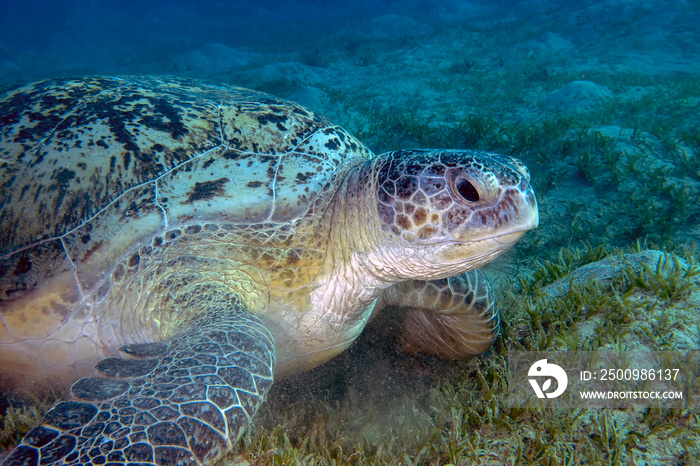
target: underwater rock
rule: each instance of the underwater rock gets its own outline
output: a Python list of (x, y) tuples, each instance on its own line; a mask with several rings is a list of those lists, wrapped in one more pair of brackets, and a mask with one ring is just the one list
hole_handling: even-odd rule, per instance
[(286, 97), (288, 99), (324, 115), (328, 113), (330, 101), (330, 96), (325, 91), (313, 86), (305, 86)]
[(544, 287), (542, 292), (551, 298), (558, 298), (568, 292), (572, 286), (584, 286), (594, 282), (602, 287), (606, 287), (617, 277), (630, 267), (639, 273), (646, 266), (654, 271), (659, 264), (660, 271), (666, 274), (671, 273), (674, 266), (674, 256), (682, 268), (687, 269), (688, 265), (684, 259), (656, 250), (646, 250), (632, 254), (625, 254), (618, 256), (611, 256), (597, 262), (587, 264), (573, 271), (566, 277)]
[(558, 34), (550, 32), (547, 32), (541, 36), (533, 45), (540, 53), (545, 54), (553, 53), (556, 54), (571, 54), (575, 52), (576, 48), (573, 42)]
[(439, 2), (432, 2), (429, 9), (426, 9), (424, 4), (416, 3), (410, 11), (424, 19), (428, 18), (434, 24), (438, 23), (449, 24), (458, 24), (462, 25), (467, 21), (473, 21), (484, 16), (488, 20), (488, 15), (499, 15), (505, 21), (508, 17), (512, 15), (511, 11), (507, 11), (499, 10), (499, 6), (494, 2), (466, 2), (463, 0), (442, 0)]
[(354, 28), (349, 31), (352, 35), (359, 39), (366, 40), (396, 40), (419, 37), (431, 34), (434, 29), (433, 27), (415, 20), (407, 16), (395, 15), (385, 15), (374, 18), (359, 26)]
[(12, 62), (7, 60), (0, 60), (0, 83), (8, 83), (15, 82), (21, 79), (21, 75), (23, 71), (19, 66)]
[(242, 68), (247, 68), (252, 66), (256, 66), (264, 62), (265, 56), (262, 54), (241, 51), (219, 43), (208, 43), (192, 51), (178, 57), (174, 60), (173, 67), (176, 71), (185, 73), (192, 72), (198, 74), (204, 74), (217, 73), (231, 71), (238, 71)]
[[(301, 63), (294, 61), (289, 61), (285, 62), (278, 62), (266, 64), (262, 66), (254, 68), (241, 74), (244, 78), (247, 78), (253, 81), (256, 80), (264, 82), (269, 82), (284, 79), (291, 79), (303, 76), (303, 66)], [(243, 82), (246, 83), (245, 79)]]
[(554, 14), (563, 7), (559, 2), (536, 0), (530, 0), (528, 1), (524, 1), (514, 2), (510, 7), (515, 14), (521, 19), (534, 17), (543, 15)]
[(294, 98), (289, 97), (291, 93), (296, 92), (302, 85), (313, 85), (331, 81), (329, 77), (330, 73), (328, 69), (304, 65), (297, 61), (282, 61), (263, 65), (236, 73), (233, 81), (242, 86), (254, 87), (277, 96), (283, 96), (294, 101)]
[[(622, 349), (650, 351), (658, 351), (663, 349), (700, 350), (700, 313), (696, 311), (700, 306), (700, 281), (693, 271), (697, 272), (697, 268), (682, 258), (672, 254), (656, 250), (646, 250), (637, 253), (614, 256), (578, 268), (565, 277), (545, 287), (541, 291), (550, 303), (563, 298), (576, 286), (583, 293), (608, 292), (622, 276), (629, 284), (629, 290), (621, 289), (616, 290), (619, 294), (615, 305), (598, 309), (585, 309), (581, 320), (575, 323), (575, 331), (579, 336), (579, 341), (596, 341), (613, 327), (620, 335), (617, 345), (603, 344), (598, 349)], [(628, 313), (621, 328), (619, 313)], [(580, 348), (571, 347), (567, 350), (576, 350)]]
[(611, 91), (604, 87), (590, 81), (574, 81), (554, 91), (547, 97), (546, 104), (547, 110), (564, 114), (568, 114), (587, 111), (600, 104), (611, 97)]

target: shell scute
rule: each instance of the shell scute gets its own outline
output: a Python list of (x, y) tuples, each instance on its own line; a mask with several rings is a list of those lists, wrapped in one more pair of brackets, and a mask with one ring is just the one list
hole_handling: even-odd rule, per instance
[[(3, 188), (0, 198), (0, 205), (4, 207), (4, 220), (0, 229), (3, 237), (1, 255), (28, 244), (40, 237), (58, 237), (91, 218), (109, 203), (133, 187), (151, 181), (168, 169), (220, 142), (215, 103), (174, 99), (178, 96), (138, 81), (102, 78), (96, 79), (40, 83), (13, 91), (11, 98), (0, 105), (0, 113), (16, 124), (3, 126), (0, 150), (8, 164), (1, 176)], [(19, 203), (12, 200), (13, 193), (22, 193), (22, 199), (38, 199), (38, 203)], [(187, 117), (187, 111), (196, 115), (194, 121)], [(17, 107), (17, 102), (25, 103), (25, 108)]]
[[(124, 279), (120, 266), (137, 244), (151, 242), (153, 247), (181, 224), (195, 220), (203, 225), (228, 225), (252, 240), (260, 229), (278, 231), (274, 247), (285, 248), (299, 218), (326, 204), (343, 172), (373, 154), (356, 140), (322, 117), (294, 104), (258, 92), (232, 87), (205, 85), (193, 80), (173, 78), (129, 77), (47, 81), (17, 88), (0, 97), (0, 206), (3, 221), (0, 225), (0, 300), (8, 300), (32, 290), (42, 281), (60, 274), (70, 275), (82, 293), (105, 289), (108, 281)], [(287, 224), (291, 227), (288, 236), (280, 226)], [(261, 242), (270, 241), (266, 234), (260, 234)]]

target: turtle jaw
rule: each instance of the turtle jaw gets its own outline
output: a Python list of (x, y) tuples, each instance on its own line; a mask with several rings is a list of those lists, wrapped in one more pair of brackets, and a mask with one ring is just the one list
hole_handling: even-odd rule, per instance
[(437, 248), (430, 254), (441, 266), (445, 270), (451, 270), (446, 276), (477, 268), (488, 263), (511, 248), (523, 237), (527, 230), (522, 230), (501, 235), (474, 241), (450, 243), (442, 245)]

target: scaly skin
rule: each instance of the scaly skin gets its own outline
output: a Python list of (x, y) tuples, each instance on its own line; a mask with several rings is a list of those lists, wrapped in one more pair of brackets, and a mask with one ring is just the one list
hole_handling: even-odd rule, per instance
[(497, 336), (500, 322), (493, 289), (479, 270), (472, 270), (467, 273), (439, 280), (402, 282), (384, 292), (381, 303), (385, 306), (396, 306), (402, 308), (406, 313), (400, 338), (404, 351), (416, 353), (420, 352), (438, 356), (448, 359), (463, 359), (486, 352)]
[(143, 461), (147, 464), (209, 464), (224, 455), (250, 423), (273, 378), (312, 368), (341, 352), (359, 335), (372, 314), (389, 305), (409, 308), (402, 337), (407, 349), (463, 358), (488, 349), (499, 327), (492, 294), (479, 273), (453, 277), (483, 265), (512, 246), (528, 230), (538, 225), (537, 205), (526, 168), (513, 158), (475, 151), (419, 150), (390, 152), (376, 157), (340, 128), (298, 106), (252, 91), (175, 79), (138, 77), (134, 78), (96, 78), (39, 83), (10, 92), (0, 103), (6, 124), (0, 131), (0, 207), (3, 213), (0, 248), (0, 367), (4, 384), (34, 382), (36, 387), (70, 382), (96, 362), (99, 375), (79, 380), (70, 391), (76, 400), (59, 404), (9, 458), (8, 464), (46, 464)]
[(101, 376), (81, 379), (70, 388), (74, 401), (61, 402), (46, 415), (41, 426), (34, 428), (4, 462), (5, 466), (58, 464), (87, 466), (94, 464), (189, 465), (214, 464), (226, 454), (249, 426), (273, 381), (274, 355), (274, 341), (261, 322), (234, 302), (223, 311), (213, 306), (190, 323), (186, 330), (166, 342), (126, 346), (121, 349), (123, 355), (130, 355), (133, 359), (109, 358), (95, 366)]

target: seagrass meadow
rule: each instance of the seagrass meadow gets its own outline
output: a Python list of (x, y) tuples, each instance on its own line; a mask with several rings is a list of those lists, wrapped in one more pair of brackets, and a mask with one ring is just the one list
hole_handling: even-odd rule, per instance
[[(0, 36), (0, 84), (65, 75), (142, 73), (172, 74), (244, 86), (300, 102), (346, 128), (376, 153), (399, 148), (472, 148), (517, 156), (528, 166), (539, 205), (541, 223), (510, 251), (483, 269), (496, 288), (501, 318), (501, 334), (487, 354), (465, 361), (449, 361), (401, 352), (401, 311), (382, 313), (347, 351), (316, 369), (275, 383), (252, 428), (226, 460), (230, 465), (691, 465), (700, 464), (700, 371), (697, 361), (675, 361), (688, 369), (687, 399), (668, 409), (641, 403), (630, 409), (556, 409), (515, 406), (506, 399), (512, 381), (508, 369), (508, 351), (700, 350), (700, 43), (698, 2), (653, 2), (591, 1), (574, 4), (551, 1), (477, 3), (443, 0), (431, 6), (419, 1), (387, 2), (358, 11), (316, 2), (286, 2), (284, 7), (250, 6), (238, 35), (226, 28), (226, 12), (192, 12), (191, 27), (178, 36), (174, 25), (185, 22), (187, 4), (158, 12), (173, 24), (152, 21), (148, 45), (138, 49), (144, 38), (126, 40), (106, 58), (97, 45), (80, 46), (91, 33), (75, 34), (67, 27), (53, 35), (61, 40), (22, 48), (6, 33)], [(36, 398), (6, 393), (0, 413), (0, 449), (12, 448), (63, 393)], [(574, 284), (572, 278), (580, 270), (594, 271)], [(116, 28), (111, 33), (112, 43), (127, 34)], [(257, 35), (253, 32), (274, 24), (275, 32)], [(604, 267), (611, 271), (604, 281), (595, 273)], [(132, 11), (118, 17), (141, 22)], [(89, 21), (85, 8), (76, 20)]]

